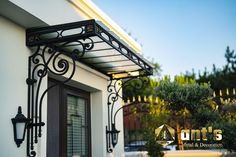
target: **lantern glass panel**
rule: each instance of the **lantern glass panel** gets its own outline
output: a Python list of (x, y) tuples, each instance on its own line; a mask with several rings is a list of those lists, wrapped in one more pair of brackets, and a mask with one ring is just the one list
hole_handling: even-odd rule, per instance
[(19, 139), (23, 139), (24, 137), (24, 131), (26, 123), (24, 122), (17, 122), (16, 125), (16, 135), (17, 133), (16, 138)]

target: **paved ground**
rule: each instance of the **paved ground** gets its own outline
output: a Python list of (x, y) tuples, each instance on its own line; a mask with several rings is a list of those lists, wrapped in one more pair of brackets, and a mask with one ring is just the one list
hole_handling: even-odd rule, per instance
[(211, 151), (207, 150), (186, 150), (184, 151), (169, 151), (165, 153), (165, 157), (221, 157), (222, 153), (222, 152)]
[[(185, 150), (183, 151), (166, 151), (164, 157), (236, 157), (236, 153), (227, 154), (226, 152), (213, 151), (209, 150)], [(127, 152), (125, 153), (125, 157), (148, 157), (147, 152), (143, 151), (144, 152)]]

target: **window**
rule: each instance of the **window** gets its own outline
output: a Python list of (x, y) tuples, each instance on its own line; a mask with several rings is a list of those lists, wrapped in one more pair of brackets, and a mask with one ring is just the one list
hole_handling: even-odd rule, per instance
[[(47, 127), (47, 157), (91, 157), (91, 137), (90, 106), (90, 94), (82, 90), (63, 85), (59, 85), (49, 90), (48, 97), (48, 104)], [(49, 79), (49, 86), (56, 83), (56, 81)]]
[(67, 157), (88, 157), (89, 153), (89, 147), (88, 149), (89, 142), (88, 131), (89, 133), (88, 120), (88, 106), (86, 101), (87, 100), (80, 97), (75, 96), (71, 95), (68, 95), (67, 98)]

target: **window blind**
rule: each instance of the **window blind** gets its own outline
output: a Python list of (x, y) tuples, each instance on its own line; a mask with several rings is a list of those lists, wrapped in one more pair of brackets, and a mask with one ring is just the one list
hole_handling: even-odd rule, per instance
[(70, 157), (87, 157), (88, 155), (88, 139), (89, 141), (88, 134), (88, 121), (87, 114), (88, 116), (88, 111), (86, 103), (86, 99), (70, 95), (68, 95), (67, 100), (67, 156)]

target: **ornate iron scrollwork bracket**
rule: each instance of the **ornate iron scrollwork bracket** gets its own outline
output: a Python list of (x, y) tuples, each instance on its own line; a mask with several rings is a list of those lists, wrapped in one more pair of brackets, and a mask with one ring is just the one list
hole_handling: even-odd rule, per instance
[[(75, 72), (75, 61), (80, 59), (81, 62), (110, 77), (113, 79), (130, 77), (132, 73), (136, 73), (139, 75), (151, 75), (153, 71), (153, 67), (140, 56), (134, 52), (109, 31), (101, 23), (94, 20), (86, 20), (88, 21), (83, 21), (51, 26), (36, 28), (31, 28), (26, 31), (26, 45), (29, 47), (35, 47), (36, 49), (32, 55), (28, 58), (28, 76), (27, 80), (28, 88), (28, 118), (30, 122), (27, 132), (27, 157), (36, 156), (36, 152), (34, 150), (34, 143), (38, 143), (38, 137), (41, 137), (42, 127), (44, 124), (42, 120), (42, 105), (43, 99), (48, 91), (56, 85), (51, 86), (43, 90), (43, 80), (49, 73), (56, 76), (65, 76), (66, 79), (61, 82), (63, 84), (70, 80), (73, 76)], [(108, 87), (109, 96), (108, 97), (108, 125), (106, 130), (107, 140), (107, 151), (110, 153), (117, 143), (119, 131), (116, 128), (115, 124), (114, 105), (121, 96), (120, 94), (121, 88), (117, 85), (119, 80), (112, 80)], [(121, 68), (119, 67), (125, 62), (129, 62), (128, 65), (133, 68), (129, 70)], [(93, 53), (88, 53), (84, 54), (86, 50), (92, 50), (95, 46)], [(119, 59), (113, 59), (114, 56), (123, 56)], [(129, 80), (125, 80), (121, 86), (124, 86), (125, 82), (129, 82)], [(60, 57), (64, 55), (69, 57)], [(102, 53), (99, 51), (105, 51)]]
[[(109, 93), (107, 102), (108, 112), (108, 124), (106, 127), (106, 134), (107, 152), (109, 153), (113, 152), (114, 147), (115, 147), (118, 142), (118, 136), (120, 131), (116, 129), (116, 117), (118, 113), (124, 106), (119, 107), (116, 111), (114, 107), (118, 102), (119, 99), (123, 100), (123, 96), (121, 92), (123, 92), (120, 90), (124, 87), (128, 87), (131, 88), (135, 91), (136, 90), (140, 90), (146, 85), (149, 83), (149, 79), (148, 77), (144, 77), (140, 78), (141, 77), (135, 77), (137, 78), (132, 78), (121, 80), (122, 79), (114, 80), (110, 80), (107, 89), (108, 93)], [(136, 80), (135, 83), (129, 83), (134, 80)]]
[[(90, 43), (90, 45), (84, 44), (80, 41), (73, 41), (73, 43), (78, 42), (81, 48), (79, 49), (75, 49), (67, 51), (66, 46), (72, 42), (65, 42), (61, 44), (54, 45), (50, 44), (39, 45), (35, 46), (35, 50), (32, 55), (28, 59), (28, 77), (26, 80), (28, 87), (28, 108), (27, 117), (30, 121), (27, 130), (27, 156), (32, 157), (36, 156), (36, 152), (34, 150), (34, 144), (38, 142), (38, 138), (42, 136), (42, 126), (46, 125), (43, 121), (42, 116), (43, 99), (49, 90), (59, 84), (64, 84), (70, 80), (71, 80), (75, 72), (76, 66), (76, 61), (83, 57), (85, 51), (93, 48), (93, 42)], [(59, 83), (49, 86), (45, 90), (42, 86), (44, 78), (48, 78), (47, 77), (49, 73), (54, 76), (65, 76), (65, 79)]]

